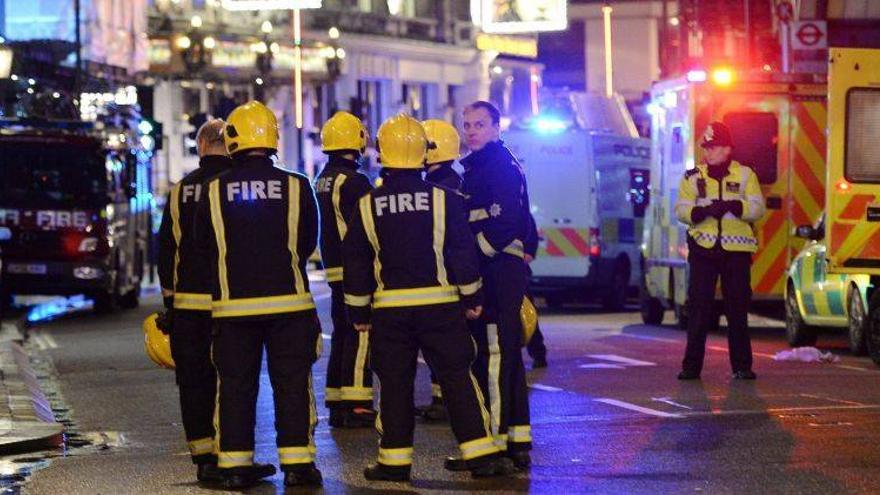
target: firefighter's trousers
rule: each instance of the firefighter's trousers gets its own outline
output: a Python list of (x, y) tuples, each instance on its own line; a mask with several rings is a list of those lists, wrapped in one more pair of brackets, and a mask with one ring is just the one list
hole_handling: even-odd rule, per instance
[(720, 276), (724, 311), (728, 324), (729, 359), (733, 371), (750, 371), (752, 367), (752, 354), (748, 326), (748, 312), (751, 295), (750, 278), (751, 253), (719, 251), (708, 253), (701, 252), (699, 248), (692, 248), (689, 254), (688, 321), (688, 335), (686, 351), (682, 366), (683, 370), (698, 373), (702, 371), (708, 329), (716, 327), (716, 317), (714, 309), (715, 288)]
[(214, 414), (217, 385), (216, 373), (211, 360), (212, 322), (210, 312), (178, 310), (170, 310), (174, 312), (173, 327), (169, 333), (172, 358), (174, 359), (176, 379), (179, 391), (182, 420), (189, 450), (194, 463), (203, 463), (216, 462), (216, 455), (214, 449)]
[(325, 395), (325, 405), (329, 408), (343, 408), (350, 409), (358, 407), (373, 408), (372, 374), (369, 364), (369, 338), (367, 334), (356, 331), (347, 317), (342, 286), (342, 282), (334, 282), (329, 284), (332, 292), (331, 305), (331, 316), (333, 324), (330, 353), (327, 368)]
[(240, 321), (216, 321), (212, 353), (219, 379), (219, 440), (218, 465), (221, 469), (253, 466), (254, 446), (254, 430), (256, 421), (257, 399), (264, 346), (266, 351), (268, 372), (273, 391), (276, 435), (278, 455), (282, 470), (294, 466), (314, 462), (315, 448), (313, 434), (317, 419), (311, 374), (312, 366), (319, 355), (321, 346), (320, 327), (315, 312), (311, 310), (272, 319)]
[(450, 423), (464, 459), (470, 461), (498, 454), (490, 428), (489, 415), (471, 368), (475, 353), (475, 345), (468, 332), (462, 307), (457, 303), (424, 306), (375, 309), (372, 317), (371, 344), (371, 363), (379, 381), (380, 392), (379, 420), (376, 425), (381, 435), (378, 462), (387, 466), (408, 466), (412, 464), (414, 419), (413, 401), (418, 351), (422, 351), (427, 361), (434, 364), (450, 419)]
[(526, 286), (526, 266), (522, 259), (505, 254), (499, 254), (481, 268), (485, 301), (483, 315), (479, 320), (471, 322), (471, 330), (478, 347), (477, 358), (473, 367), (490, 408), (493, 434), (499, 447), (511, 451), (531, 450), (531, 436), (529, 402), (525, 371), (522, 355), (522, 329), (520, 313)]

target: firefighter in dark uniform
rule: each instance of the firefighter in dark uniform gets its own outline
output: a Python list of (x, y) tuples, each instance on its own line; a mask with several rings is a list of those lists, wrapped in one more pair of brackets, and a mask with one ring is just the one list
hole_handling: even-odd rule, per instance
[(413, 454), (414, 413), (413, 390), (419, 349), (434, 364), (448, 409), (452, 428), (459, 443), (462, 456), (474, 476), (507, 475), (515, 470), (511, 462), (501, 456), (491, 434), (488, 414), (470, 366), (474, 356), (473, 343), (468, 333), (465, 317), (476, 318), (481, 312), (481, 285), (473, 238), (466, 223), (463, 202), (457, 194), (427, 183), (421, 177), (428, 143), (423, 129), (417, 120), (402, 114), (385, 121), (378, 133), (379, 158), (385, 172), (384, 184), (360, 200), (343, 243), (345, 301), (355, 327), (370, 334), (371, 364), (379, 380), (380, 404), (377, 425), (380, 435), (378, 462), (365, 470), (365, 478), (372, 480), (404, 481), (409, 479)]
[(205, 185), (209, 179), (231, 168), (232, 161), (227, 154), (222, 135), (224, 122), (218, 118), (207, 122), (198, 130), (196, 140), (199, 157), (199, 168), (189, 174), (173, 187), (167, 199), (159, 232), (158, 272), (166, 309), (165, 328), (169, 336), (177, 383), (179, 388), (182, 421), (192, 461), (197, 465), (197, 480), (202, 481), (218, 481), (217, 454), (214, 450), (214, 427), (213, 422), (216, 391), (216, 376), (210, 355), (212, 326), (210, 288), (207, 283), (208, 267), (196, 253), (193, 226), (198, 204), (207, 198)]
[(707, 127), (700, 144), (703, 149), (703, 162), (685, 173), (679, 185), (679, 195), (675, 207), (677, 219), (688, 225), (689, 269), (688, 304), (688, 337), (686, 351), (679, 380), (699, 379), (703, 364), (707, 332), (716, 316), (713, 310), (716, 285), (720, 277), (725, 312), (728, 323), (729, 356), (734, 379), (754, 380), (756, 376), (752, 369), (752, 357), (747, 318), (751, 295), (750, 276), (751, 257), (759, 245), (751, 225), (765, 214), (765, 204), (756, 174), (748, 167), (730, 159), (733, 145), (729, 129), (723, 123), (713, 122)]
[(367, 134), (362, 122), (351, 113), (338, 112), (326, 122), (321, 131), (322, 149), (330, 159), (316, 180), (316, 193), (321, 212), (320, 249), (326, 277), (332, 291), (331, 310), (333, 329), (326, 379), (325, 404), (330, 410), (329, 424), (333, 427), (372, 427), (374, 423), (372, 376), (368, 363), (368, 335), (354, 330), (347, 317), (343, 297), (341, 243), (347, 231), (347, 224), (360, 198), (372, 189), (368, 177), (358, 172), (358, 159), (366, 148)]
[[(527, 284), (526, 292), (526, 296), (534, 305), (534, 297), (529, 289), (529, 285), (532, 275), (530, 264), (536, 257), (539, 243), (539, 236), (534, 218), (530, 213), (528, 216), (528, 233), (524, 241), (524, 251), (525, 255)], [(538, 324), (536, 328), (531, 338), (526, 344), (526, 348), (529, 355), (533, 360), (532, 365), (532, 369), (547, 368), (547, 363), (546, 357), (547, 351), (543, 335)]]
[(260, 103), (252, 101), (237, 108), (230, 114), (224, 132), (226, 147), (235, 162), (231, 169), (208, 183), (207, 200), (199, 209), (196, 225), (199, 247), (212, 262), (212, 315), (215, 327), (212, 354), (219, 380), (217, 423), (218, 465), (227, 488), (244, 488), (275, 472), (274, 465), (254, 464), (254, 432), (261, 363), (265, 347), (275, 407), (276, 442), (285, 486), (321, 484), (321, 475), (314, 465), (315, 447), (313, 434), (317, 419), (311, 375), (312, 366), (320, 353), (321, 342), (320, 329), (305, 267), (308, 258), (317, 246), (318, 212), (312, 187), (306, 177), (277, 168), (273, 159), (278, 147), (277, 121), (272, 111)]
[[(522, 329), (520, 313), (526, 289), (526, 265), (524, 261), (524, 241), (528, 233), (529, 202), (524, 175), (518, 162), (500, 140), (500, 113), (490, 102), (477, 101), (464, 109), (463, 134), (471, 153), (461, 160), (465, 170), (463, 186), (471, 229), (475, 235), (480, 254), (480, 262), (485, 294), (485, 311), (482, 318), (471, 327), (478, 346), (478, 356), (474, 368), (490, 407), (493, 432), (499, 445), (520, 469), (530, 466), (531, 433), (528, 392), (522, 355)], [(448, 459), (446, 467), (452, 470), (460, 469), (461, 465), (458, 459)]]

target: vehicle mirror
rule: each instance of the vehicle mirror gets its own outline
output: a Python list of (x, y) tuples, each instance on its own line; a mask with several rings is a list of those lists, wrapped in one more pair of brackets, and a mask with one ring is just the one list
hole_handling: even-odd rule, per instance
[(11, 232), (9, 228), (5, 227), (0, 227), (0, 241), (3, 241), (11, 239)]
[(805, 239), (813, 240), (815, 232), (812, 226), (808, 225), (801, 225), (796, 228), (794, 235), (797, 237)]

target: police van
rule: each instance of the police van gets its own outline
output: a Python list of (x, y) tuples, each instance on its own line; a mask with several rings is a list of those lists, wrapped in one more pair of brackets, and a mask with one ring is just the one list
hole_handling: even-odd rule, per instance
[(639, 137), (628, 112), (621, 99), (581, 93), (568, 95), (567, 102), (510, 128), (504, 135), (504, 141), (521, 163), (526, 175), (532, 211), (539, 233), (539, 248), (536, 258), (531, 264), (532, 274), (531, 289), (552, 307), (573, 299), (598, 298), (608, 310), (621, 310), (631, 289), (640, 280), (639, 249), (643, 219), (649, 198), (650, 142)]

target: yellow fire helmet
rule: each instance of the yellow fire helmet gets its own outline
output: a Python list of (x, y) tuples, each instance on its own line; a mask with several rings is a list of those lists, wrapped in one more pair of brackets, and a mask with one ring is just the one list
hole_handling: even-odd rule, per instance
[(527, 345), (530, 341), (536, 330), (538, 321), (538, 317), (536, 309), (532, 302), (527, 298), (524, 297), (520, 313), (520, 317), (523, 330), (523, 345)]
[(429, 141), (435, 145), (427, 151), (427, 164), (430, 165), (455, 160), (459, 158), (460, 152), (460, 138), (456, 129), (449, 123), (441, 120), (433, 119), (422, 123)]
[(379, 157), (382, 167), (394, 169), (423, 169), (428, 146), (428, 141), (423, 127), (416, 119), (404, 114), (399, 114), (385, 121), (381, 126), (377, 134)]
[(350, 150), (362, 153), (365, 151), (367, 144), (367, 133), (362, 121), (352, 114), (344, 111), (337, 111), (323, 126), (321, 132), (322, 151), (326, 153), (332, 151)]
[(170, 340), (169, 336), (161, 331), (158, 326), (157, 321), (159, 317), (159, 313), (152, 313), (143, 321), (144, 341), (145, 351), (149, 358), (157, 365), (162, 368), (175, 369), (175, 364), (171, 353)]
[(278, 149), (279, 134), (276, 116), (268, 107), (258, 101), (251, 101), (238, 107), (230, 113), (223, 134), (227, 152), (231, 155), (243, 151), (253, 149), (269, 149), (274, 151)]

